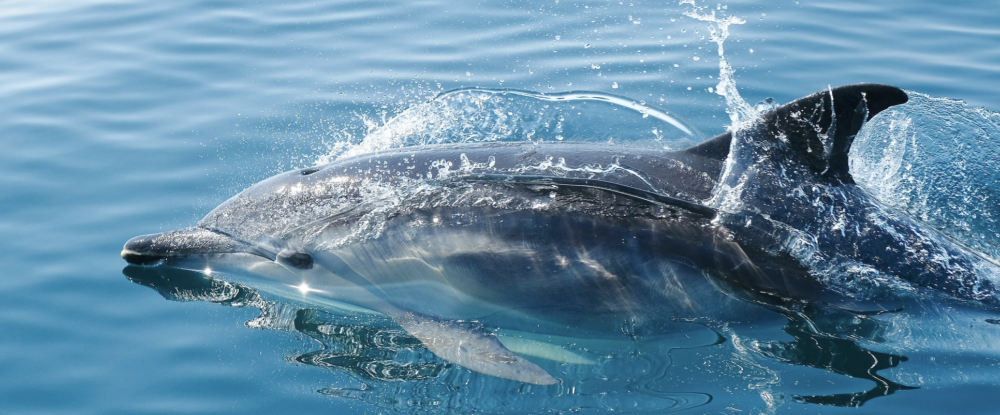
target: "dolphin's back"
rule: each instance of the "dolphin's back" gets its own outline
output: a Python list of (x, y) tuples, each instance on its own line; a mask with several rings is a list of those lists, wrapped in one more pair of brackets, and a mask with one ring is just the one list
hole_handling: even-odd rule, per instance
[[(474, 144), (426, 146), (400, 149), (339, 160), (324, 166), (283, 173), (259, 183), (235, 196), (209, 213), (198, 225), (207, 229), (219, 230), (245, 241), (258, 243), (261, 238), (287, 239), (326, 222), (343, 218), (356, 220), (373, 212), (406, 209), (417, 206), (479, 198), (474, 206), (513, 209), (529, 209), (533, 206), (515, 190), (532, 184), (522, 182), (520, 187), (500, 183), (506, 178), (540, 177), (560, 181), (562, 186), (590, 181), (649, 195), (661, 196), (692, 208), (709, 197), (721, 166), (721, 161), (684, 153), (650, 149), (636, 149), (610, 145), (562, 143), (543, 144), (529, 143), (482, 143)], [(573, 209), (572, 201), (565, 203), (545, 204)]]

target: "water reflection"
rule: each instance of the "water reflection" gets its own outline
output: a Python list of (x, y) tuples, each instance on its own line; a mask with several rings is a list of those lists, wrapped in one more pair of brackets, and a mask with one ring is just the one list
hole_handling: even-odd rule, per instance
[(313, 309), (300, 309), (293, 323), (296, 330), (320, 342), (323, 348), (294, 357), (295, 361), (309, 365), (350, 371), (367, 380), (390, 381), (405, 381), (424, 380), (440, 376), (448, 364), (424, 360), (414, 363), (414, 357), (428, 357), (424, 347), (418, 339), (397, 328), (356, 323), (335, 323), (334, 316)]
[[(712, 385), (711, 381), (691, 392), (683, 376), (725, 377), (697, 367), (698, 361), (673, 361), (672, 353), (684, 349), (697, 349), (715, 364), (731, 361), (733, 344), (703, 324), (666, 340), (623, 335), (621, 341), (572, 341), (551, 337), (593, 360), (593, 364), (550, 363), (545, 367), (562, 381), (550, 387), (524, 384), (474, 373), (437, 358), (418, 341), (382, 315), (323, 310), (264, 299), (256, 290), (193, 272), (162, 267), (128, 267), (122, 271), (130, 281), (152, 288), (171, 301), (207, 301), (228, 306), (260, 308), (262, 315), (246, 324), (252, 327), (294, 331), (317, 341), (319, 349), (288, 357), (289, 361), (353, 374), (358, 383), (350, 385), (331, 385), (316, 392), (342, 399), (355, 399), (379, 407), (403, 412), (450, 413), (469, 411), (507, 413), (531, 412), (543, 407), (562, 411), (649, 413), (672, 412), (705, 405), (718, 398), (735, 399), (743, 392), (732, 385)], [(773, 299), (754, 302), (788, 320), (781, 330), (792, 337), (791, 342), (747, 338), (752, 359), (781, 373), (783, 364), (820, 369), (843, 376), (875, 382), (875, 387), (869, 390), (837, 394), (793, 395), (792, 402), (856, 408), (875, 398), (914, 388), (894, 382), (878, 372), (896, 367), (908, 360), (905, 356), (866, 349), (863, 344), (885, 342), (886, 324), (873, 317), (878, 313), (858, 312), (816, 303), (791, 303)], [(757, 337), (770, 337), (777, 332), (778, 324), (773, 332), (758, 333)]]
[(805, 303), (793, 308), (777, 307), (772, 308), (787, 318), (789, 323), (782, 330), (794, 338), (792, 342), (761, 341), (756, 343), (756, 350), (764, 356), (791, 364), (821, 369), (853, 378), (871, 380), (877, 385), (868, 391), (825, 395), (795, 396), (797, 402), (846, 407), (858, 407), (872, 399), (892, 394), (899, 390), (918, 389), (894, 382), (878, 374), (882, 370), (896, 367), (909, 359), (904, 356), (869, 350), (859, 345), (858, 340), (880, 343), (884, 341), (885, 325), (870, 317), (883, 312), (868, 313), (844, 310), (836, 307)]
[[(123, 271), (129, 280), (154, 289), (167, 299), (175, 301), (206, 301), (228, 306), (253, 307), (261, 310), (261, 316), (249, 322), (249, 326), (264, 328), (283, 328), (287, 326), (316, 340), (323, 345), (322, 349), (293, 357), (294, 361), (314, 366), (346, 370), (368, 380), (421, 380), (438, 376), (446, 365), (437, 363), (409, 363), (412, 357), (400, 362), (395, 357), (408, 353), (419, 353), (426, 350), (418, 340), (399, 328), (387, 327), (389, 320), (380, 322), (368, 316), (364, 323), (337, 322), (334, 315), (311, 309), (301, 309), (294, 307), (289, 311), (282, 305), (266, 301), (254, 289), (212, 278), (206, 278), (200, 273), (163, 267), (147, 268), (130, 266)], [(285, 314), (292, 314), (291, 322), (282, 323)], [(348, 316), (347, 318), (359, 321), (358, 316)]]

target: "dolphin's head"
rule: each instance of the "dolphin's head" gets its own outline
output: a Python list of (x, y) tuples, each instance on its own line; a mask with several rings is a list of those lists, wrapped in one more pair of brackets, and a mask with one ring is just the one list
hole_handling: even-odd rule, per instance
[(133, 265), (150, 265), (162, 263), (179, 268), (196, 269), (202, 264), (216, 261), (223, 257), (253, 257), (253, 261), (274, 261), (298, 269), (308, 269), (312, 266), (311, 258), (300, 251), (308, 242), (303, 240), (303, 235), (308, 235), (309, 225), (322, 222), (333, 213), (344, 208), (350, 202), (340, 200), (345, 191), (345, 180), (323, 174), (316, 174), (321, 168), (311, 168), (280, 174), (254, 185), (221, 204), (193, 227), (162, 233), (137, 236), (126, 243), (121, 253), (122, 258)]

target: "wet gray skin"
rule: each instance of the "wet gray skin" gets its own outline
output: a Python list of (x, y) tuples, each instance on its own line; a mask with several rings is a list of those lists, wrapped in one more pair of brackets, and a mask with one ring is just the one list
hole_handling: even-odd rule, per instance
[[(648, 327), (666, 327), (679, 319), (747, 317), (748, 302), (772, 297), (828, 300), (836, 295), (810, 274), (810, 266), (783, 245), (788, 223), (804, 229), (826, 219), (798, 200), (784, 201), (777, 177), (760, 176), (755, 188), (770, 193), (742, 197), (761, 204), (741, 212), (719, 212), (703, 204), (713, 196), (735, 140), (729, 132), (688, 150), (674, 152), (596, 144), (561, 143), (475, 143), (404, 148), (339, 160), (324, 166), (284, 173), (258, 183), (216, 208), (194, 227), (166, 233), (136, 237), (127, 242), (121, 255), (128, 263), (230, 272), (250, 277), (257, 288), (322, 304), (346, 305), (386, 313), (440, 357), (483, 373), (529, 383), (550, 384), (557, 381), (543, 370), (497, 344), (489, 332), (455, 322), (474, 320), (527, 332), (568, 330), (589, 335), (620, 335), (621, 321), (647, 322)], [(776, 169), (754, 167), (756, 171), (798, 174), (797, 180), (842, 196), (835, 203), (877, 218), (876, 205), (855, 187), (846, 166), (850, 143), (865, 121), (886, 108), (907, 101), (906, 94), (893, 86), (853, 85), (810, 95), (767, 114), (745, 134), (774, 154), (754, 159)], [(848, 234), (816, 238), (820, 248), (833, 247), (890, 274), (910, 265), (916, 285), (939, 270), (901, 251), (890, 261), (878, 259)], [(912, 222), (892, 219), (885, 223), (905, 237)]]

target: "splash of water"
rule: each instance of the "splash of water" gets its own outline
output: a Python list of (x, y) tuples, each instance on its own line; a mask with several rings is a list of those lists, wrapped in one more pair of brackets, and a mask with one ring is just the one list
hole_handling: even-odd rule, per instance
[(553, 94), (542, 94), (524, 91), (471, 88), (446, 92), (427, 102), (413, 106), (390, 118), (379, 121), (365, 119), (369, 132), (357, 145), (331, 147), (330, 152), (317, 161), (324, 164), (333, 160), (396, 148), (424, 145), (484, 142), (527, 142), (552, 141), (597, 142), (665, 149), (688, 147), (704, 140), (704, 136), (695, 128), (672, 114), (623, 97), (594, 92), (572, 92)]
[(851, 173), (859, 184), (882, 203), (905, 212), (911, 216), (940, 230), (951, 237), (997, 261), (1000, 257), (1000, 149), (1000, 142), (990, 138), (1000, 136), (1000, 114), (980, 108), (969, 108), (964, 102), (907, 91), (910, 101), (906, 104), (892, 108), (873, 120), (857, 136), (849, 157)]
[(746, 20), (733, 16), (716, 16), (716, 10), (705, 13), (706, 6), (697, 6), (694, 0), (681, 0), (679, 4), (691, 6), (691, 10), (685, 11), (683, 15), (708, 23), (710, 34), (710, 39), (717, 44), (717, 48), (719, 59), (719, 82), (715, 89), (715, 93), (725, 98), (727, 105), (727, 112), (732, 123), (731, 130), (735, 131), (746, 122), (751, 122), (759, 116), (758, 112), (741, 97), (736, 87), (733, 69), (726, 58), (724, 52), (724, 42), (730, 36), (729, 27), (734, 24), (738, 25), (745, 24)]
[[(706, 7), (697, 5), (694, 0), (681, 0), (679, 5), (687, 5), (691, 7), (684, 15), (709, 24), (710, 39), (716, 43), (719, 57), (719, 82), (715, 89), (715, 93), (725, 98), (731, 123), (730, 130), (733, 134), (729, 156), (724, 164), (720, 179), (710, 199), (705, 203), (722, 211), (735, 212), (742, 208), (740, 197), (750, 178), (746, 170), (752, 170), (753, 165), (744, 165), (753, 160), (753, 148), (752, 138), (738, 132), (759, 119), (760, 114), (755, 107), (748, 104), (740, 95), (735, 83), (734, 70), (725, 57), (724, 42), (730, 36), (729, 27), (734, 24), (744, 24), (746, 20), (733, 16), (717, 15), (716, 9), (706, 13)], [(741, 172), (737, 171), (738, 164), (748, 168)]]

